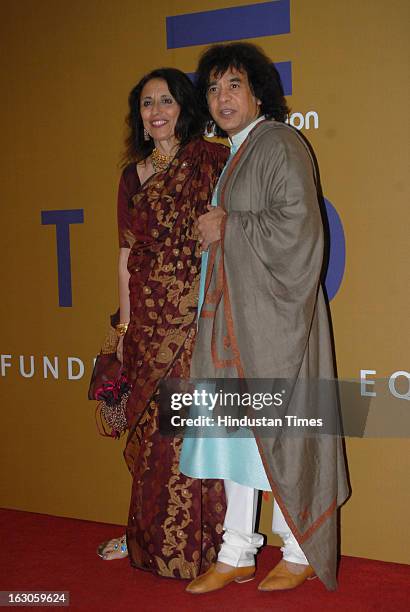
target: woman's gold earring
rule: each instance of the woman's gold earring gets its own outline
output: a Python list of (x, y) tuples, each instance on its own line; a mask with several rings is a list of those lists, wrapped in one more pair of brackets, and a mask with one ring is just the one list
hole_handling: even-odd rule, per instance
[(150, 136), (149, 132), (144, 128), (144, 139), (145, 141), (149, 141), (151, 137)]

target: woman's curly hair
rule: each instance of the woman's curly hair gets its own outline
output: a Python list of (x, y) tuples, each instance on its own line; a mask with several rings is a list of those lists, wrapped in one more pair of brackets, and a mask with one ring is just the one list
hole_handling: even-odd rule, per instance
[[(230, 68), (234, 68), (239, 71), (247, 74), (251, 90), (255, 97), (261, 101), (261, 114), (265, 115), (268, 119), (272, 118), (278, 121), (285, 122), (290, 112), (286, 102), (280, 76), (277, 70), (271, 61), (258, 46), (248, 43), (231, 43), (214, 45), (205, 51), (200, 58), (197, 70), (196, 84), (203, 112), (207, 115), (208, 121), (212, 120), (206, 104), (210, 75), (222, 76)], [(221, 136), (227, 135), (216, 125), (216, 135)]]
[(143, 88), (151, 79), (163, 79), (167, 84), (169, 91), (181, 108), (175, 129), (175, 134), (182, 147), (193, 139), (203, 134), (206, 120), (198, 100), (195, 88), (188, 76), (178, 69), (165, 67), (154, 70), (140, 79), (131, 91), (128, 98), (129, 112), (126, 118), (127, 132), (121, 166), (123, 166), (132, 161), (139, 161), (149, 156), (154, 148), (154, 143), (152, 137), (148, 141), (144, 139), (144, 127), (140, 111), (140, 101)]

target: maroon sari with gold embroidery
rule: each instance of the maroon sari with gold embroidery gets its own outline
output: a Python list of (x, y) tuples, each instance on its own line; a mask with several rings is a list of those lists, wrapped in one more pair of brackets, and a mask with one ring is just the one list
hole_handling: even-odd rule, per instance
[(191, 579), (204, 571), (215, 558), (220, 544), (225, 508), (223, 483), (218, 480), (199, 480), (186, 477), (178, 470), (181, 439), (160, 436), (158, 429), (157, 387), (163, 377), (188, 378), (193, 345), (195, 337), (200, 265), (200, 251), (195, 223), (199, 215), (204, 213), (227, 157), (227, 148), (198, 139), (190, 143), (181, 150), (166, 171), (154, 175), (140, 186), (135, 163), (126, 168), (121, 179), (119, 197), (119, 224), (120, 246), (131, 248), (128, 264), (130, 275), (130, 323), (124, 341), (124, 366), (133, 389), (127, 404), (128, 437), (124, 455), (133, 478), (127, 533), (127, 542), (131, 565), (152, 571), (164, 576)]

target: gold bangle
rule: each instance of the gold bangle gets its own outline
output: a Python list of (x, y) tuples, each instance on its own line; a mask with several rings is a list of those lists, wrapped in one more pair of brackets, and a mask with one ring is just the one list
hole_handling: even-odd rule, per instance
[(115, 328), (118, 335), (121, 336), (125, 335), (126, 332), (128, 328), (128, 323), (120, 323), (116, 325), (116, 328)]

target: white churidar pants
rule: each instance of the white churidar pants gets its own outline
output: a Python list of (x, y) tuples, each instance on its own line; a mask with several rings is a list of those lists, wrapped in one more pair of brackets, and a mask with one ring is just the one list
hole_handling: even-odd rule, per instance
[[(259, 490), (228, 480), (224, 480), (227, 508), (224, 525), (223, 542), (218, 557), (219, 561), (235, 567), (254, 566), (254, 556), (263, 543), (263, 536), (254, 532)], [(272, 531), (281, 537), (284, 545), (281, 549), (285, 561), (308, 565), (309, 563), (286, 522), (279, 505), (274, 501)]]

